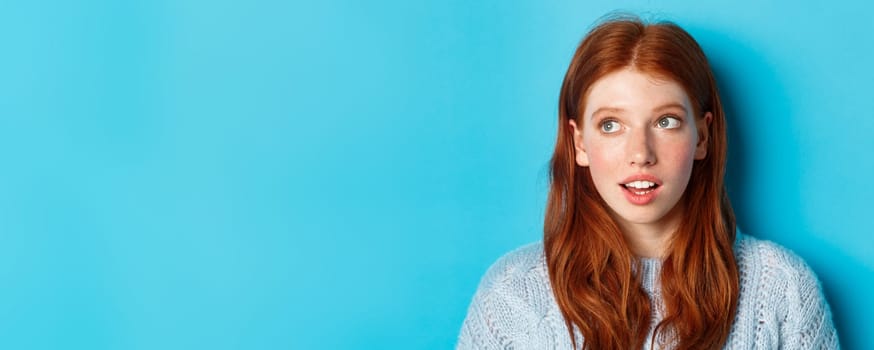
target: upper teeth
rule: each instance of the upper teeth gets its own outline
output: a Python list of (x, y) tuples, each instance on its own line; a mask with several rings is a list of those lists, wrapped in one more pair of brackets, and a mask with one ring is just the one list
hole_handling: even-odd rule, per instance
[(649, 188), (655, 186), (655, 183), (647, 181), (634, 181), (626, 184), (627, 187), (631, 187), (639, 189)]

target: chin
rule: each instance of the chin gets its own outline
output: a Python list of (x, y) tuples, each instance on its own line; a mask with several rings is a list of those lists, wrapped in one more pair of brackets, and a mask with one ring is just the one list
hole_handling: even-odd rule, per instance
[(639, 208), (635, 208), (636, 210), (627, 211), (618, 215), (622, 220), (635, 225), (647, 225), (658, 224), (666, 218), (668, 210), (640, 210)]

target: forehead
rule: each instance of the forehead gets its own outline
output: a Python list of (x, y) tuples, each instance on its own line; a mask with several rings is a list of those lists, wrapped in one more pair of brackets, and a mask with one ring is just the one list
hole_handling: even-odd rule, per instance
[(607, 75), (596, 81), (590, 88), (584, 100), (585, 106), (584, 115), (589, 116), (598, 109), (608, 108), (622, 110), (650, 110), (656, 107), (673, 104), (677, 104), (683, 106), (686, 112), (691, 113), (691, 106), (689, 98), (682, 86), (673, 80), (661, 78), (629, 68), (625, 68)]

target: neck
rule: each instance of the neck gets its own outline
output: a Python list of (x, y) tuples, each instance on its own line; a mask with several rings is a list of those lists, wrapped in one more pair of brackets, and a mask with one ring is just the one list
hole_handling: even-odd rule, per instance
[(677, 205), (658, 221), (649, 223), (635, 223), (626, 221), (621, 219), (617, 221), (632, 252), (639, 257), (652, 258), (662, 258), (666, 255), (668, 246), (672, 237), (679, 227), (682, 215), (679, 211), (681, 206)]
[(664, 257), (667, 245), (673, 233), (673, 230), (654, 230), (648, 227), (637, 227), (635, 228), (623, 228), (623, 232), (631, 250), (637, 256), (648, 258), (659, 258)]

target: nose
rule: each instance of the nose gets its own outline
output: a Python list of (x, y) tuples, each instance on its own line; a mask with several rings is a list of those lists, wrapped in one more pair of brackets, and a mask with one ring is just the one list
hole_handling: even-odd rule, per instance
[(630, 166), (635, 166), (644, 167), (653, 165), (657, 162), (652, 143), (653, 141), (651, 136), (646, 128), (642, 128), (629, 133), (629, 138), (626, 152)]

